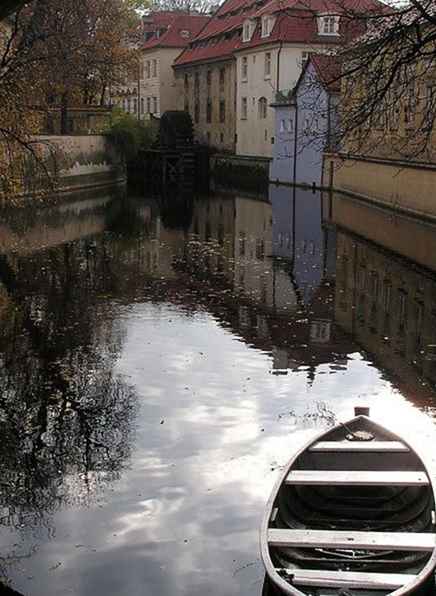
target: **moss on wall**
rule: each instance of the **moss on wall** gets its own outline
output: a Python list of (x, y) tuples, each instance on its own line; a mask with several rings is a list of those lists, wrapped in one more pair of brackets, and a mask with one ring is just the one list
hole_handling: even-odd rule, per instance
[(268, 162), (262, 163), (247, 161), (243, 161), (230, 158), (216, 159), (212, 167), (212, 176), (214, 184), (221, 187), (251, 191), (258, 193), (267, 193), (269, 180), (269, 166)]

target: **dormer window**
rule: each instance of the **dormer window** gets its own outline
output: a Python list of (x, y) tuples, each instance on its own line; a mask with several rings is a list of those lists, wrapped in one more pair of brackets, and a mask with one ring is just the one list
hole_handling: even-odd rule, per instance
[(333, 15), (321, 15), (318, 19), (318, 27), (320, 35), (339, 35), (339, 16)]
[(261, 22), (261, 36), (262, 38), (267, 37), (269, 36), (272, 30), (274, 24), (274, 20), (272, 17), (268, 16), (263, 16)]
[(256, 23), (251, 19), (247, 19), (243, 24), (243, 29), (242, 42), (246, 42), (250, 41), (254, 31)]

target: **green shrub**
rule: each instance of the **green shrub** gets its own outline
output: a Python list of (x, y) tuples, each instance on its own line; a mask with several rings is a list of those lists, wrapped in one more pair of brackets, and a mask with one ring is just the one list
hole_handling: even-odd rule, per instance
[(112, 111), (110, 124), (105, 133), (112, 141), (120, 152), (123, 154), (127, 162), (131, 161), (135, 159), (140, 149), (149, 149), (155, 139), (155, 133), (150, 124), (139, 120), (131, 114), (126, 113), (119, 109), (115, 108)]

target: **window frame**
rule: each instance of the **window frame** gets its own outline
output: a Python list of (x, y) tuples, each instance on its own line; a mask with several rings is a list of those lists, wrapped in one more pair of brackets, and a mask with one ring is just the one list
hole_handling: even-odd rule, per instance
[(247, 120), (248, 118), (248, 104), (247, 97), (243, 96), (245, 97), (241, 97), (241, 120)]
[(247, 82), (248, 78), (248, 57), (245, 56), (241, 58), (241, 81), (243, 82)]
[(265, 38), (270, 36), (272, 29), (272, 19), (270, 15), (265, 15), (261, 17), (261, 38)]
[(271, 77), (271, 52), (265, 52), (264, 59), (264, 78), (266, 79), (270, 79)]
[(260, 97), (258, 101), (258, 118), (262, 120), (267, 118), (267, 101), (266, 97)]
[(319, 35), (324, 36), (339, 36), (339, 27), (340, 17), (335, 14), (324, 13), (319, 15), (318, 26), (318, 31)]

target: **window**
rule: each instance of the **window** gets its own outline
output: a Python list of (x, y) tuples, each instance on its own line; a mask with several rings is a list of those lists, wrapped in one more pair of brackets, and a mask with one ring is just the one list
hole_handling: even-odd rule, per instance
[(199, 74), (200, 73), (196, 72), (194, 78), (194, 91), (195, 95), (199, 95), (199, 86), (200, 88), (199, 79)]
[(242, 231), (240, 234), (239, 241), (239, 252), (240, 256), (245, 256), (245, 246), (246, 248), (245, 239), (245, 232)]
[(269, 52), (268, 51), (265, 55), (264, 70), (265, 78), (269, 78), (271, 75), (271, 53)]
[(243, 27), (243, 42), (245, 42), (249, 41), (251, 37), (250, 32), (250, 23), (249, 21), (245, 21)]
[(247, 80), (248, 72), (248, 59), (247, 57), (243, 57), (242, 59), (241, 68), (241, 77), (242, 81), (246, 81)]
[(226, 122), (225, 121), (225, 100), (220, 100), (219, 105), (219, 121), (222, 123)]
[(220, 133), (220, 142), (221, 144), (224, 143), (224, 134), (222, 133)]
[(430, 128), (432, 126), (434, 110), (436, 106), (436, 85), (432, 84), (428, 84), (427, 87), (426, 100), (425, 117)]
[(407, 326), (407, 293), (403, 290), (400, 289), (398, 292), (399, 304), (399, 332), (403, 332)]
[(222, 92), (224, 91), (225, 81), (225, 68), (221, 68), (219, 72), (219, 84), (220, 92)]
[(135, 97), (133, 100), (133, 109), (134, 113), (137, 113), (137, 100)]
[(256, 250), (255, 248), (256, 254), (256, 259), (259, 260), (263, 260), (265, 256), (265, 250), (264, 243), (263, 239), (257, 239), (256, 242)]
[(155, 115), (158, 111), (157, 104), (157, 98), (155, 97), (153, 97), (153, 112)]
[(130, 114), (131, 108), (131, 100), (129, 97), (127, 100), (127, 110)]
[(267, 101), (265, 97), (263, 97), (259, 99), (258, 104), (258, 110), (259, 118), (264, 120), (267, 116)]
[(151, 111), (151, 98), (149, 97), (147, 97), (147, 113), (150, 113)]
[(122, 107), (123, 111), (126, 111), (126, 101), (124, 98), (122, 101)]
[(246, 97), (242, 97), (241, 100), (241, 119), (247, 119), (247, 99)]
[(385, 280), (383, 286), (383, 306), (385, 311), (389, 313), (391, 306), (391, 291), (392, 287), (390, 282), (388, 281), (390, 280)]
[(152, 76), (155, 77), (157, 76), (157, 60), (155, 59), (153, 59), (152, 66)]
[(248, 19), (243, 23), (242, 40), (244, 42), (249, 42), (251, 38), (256, 27), (256, 21), (252, 19)]
[(141, 98), (140, 103), (141, 101), (141, 114), (144, 114), (145, 105), (144, 98)]
[(270, 34), (272, 30), (273, 23), (273, 19), (272, 18), (268, 16), (263, 16), (261, 22), (261, 37), (268, 37)]
[(184, 86), (185, 92), (186, 94), (189, 90), (189, 78), (188, 74), (185, 74), (184, 77)]
[(207, 132), (206, 135), (207, 140), (207, 144), (210, 144), (210, 132)]
[(320, 35), (339, 35), (339, 17), (334, 15), (322, 15), (319, 19), (318, 26)]
[(197, 100), (194, 107), (194, 119), (195, 123), (197, 123), (199, 122), (200, 114), (200, 108), (199, 101)]
[(208, 70), (206, 75), (206, 79), (207, 85), (208, 94), (210, 94), (211, 89), (212, 77), (212, 71), (210, 70)]
[(146, 63), (146, 77), (149, 78), (150, 78), (150, 60), (147, 60)]
[(206, 121), (207, 123), (211, 123), (212, 121), (212, 103), (211, 99), (209, 99), (207, 100), (206, 109)]

